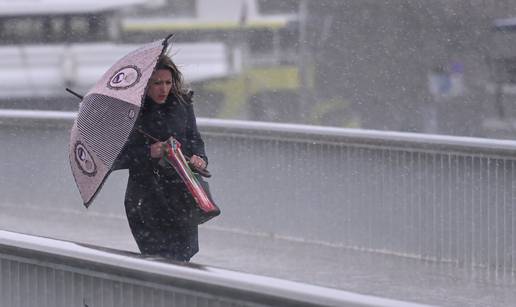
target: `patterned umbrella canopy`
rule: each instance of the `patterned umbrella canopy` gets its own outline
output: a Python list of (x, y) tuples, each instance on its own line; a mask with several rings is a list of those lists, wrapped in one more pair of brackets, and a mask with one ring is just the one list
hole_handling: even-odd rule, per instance
[(110, 68), (106, 72), (89, 92), (84, 97), (80, 105), (78, 115), (72, 128), (69, 146), (69, 156), (71, 169), (85, 206), (89, 206), (112, 170), (113, 164), (123, 149), (132, 131), (144, 100), (148, 81), (154, 70), (160, 55), (166, 51), (170, 36), (162, 40), (147, 44), (121, 58)]

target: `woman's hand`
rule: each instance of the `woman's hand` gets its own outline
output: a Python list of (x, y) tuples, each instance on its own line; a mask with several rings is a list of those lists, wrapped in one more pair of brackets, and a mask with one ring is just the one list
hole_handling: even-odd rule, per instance
[(164, 156), (164, 152), (163, 147), (165, 143), (166, 142), (155, 142), (157, 143), (153, 143), (150, 147), (150, 154), (152, 158), (160, 158)]
[(202, 169), (206, 168), (206, 163), (203, 159), (196, 155), (192, 155), (190, 159), (190, 164), (197, 168), (198, 169)]

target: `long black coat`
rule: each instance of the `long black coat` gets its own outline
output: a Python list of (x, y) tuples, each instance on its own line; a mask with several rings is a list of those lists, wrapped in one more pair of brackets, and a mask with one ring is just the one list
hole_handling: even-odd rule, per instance
[[(129, 168), (129, 177), (125, 199), (126, 212), (131, 230), (142, 254), (156, 255), (182, 261), (188, 261), (198, 250), (197, 222), (194, 216), (193, 199), (188, 192), (186, 187), (177, 174), (165, 175), (158, 164), (159, 160), (150, 157), (150, 145), (155, 142), (135, 129), (132, 134), (125, 149), (117, 160), (116, 169)], [(158, 104), (147, 98), (136, 125), (140, 129), (163, 142), (172, 136), (182, 144), (182, 152), (187, 156), (196, 155), (202, 158), (207, 162), (203, 141), (197, 127), (192, 102), (180, 102), (171, 96), (165, 104)]]

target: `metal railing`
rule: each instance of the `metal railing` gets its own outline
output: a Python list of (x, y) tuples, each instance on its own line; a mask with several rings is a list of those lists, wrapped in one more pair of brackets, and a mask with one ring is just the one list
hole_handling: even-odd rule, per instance
[[(224, 214), (210, 225), (243, 232), (258, 233), (304, 241), (452, 263), (471, 268), (487, 268), (514, 274), (516, 270), (516, 217), (515, 200), (516, 174), (515, 165), (516, 141), (401, 133), (207, 119), (199, 119), (198, 122), (206, 141), (211, 171), (215, 176), (209, 181), (216, 201), (222, 208)], [(19, 111), (2, 111), (0, 115), (1, 159), (0, 163), (2, 204), (13, 204), (65, 210), (79, 210), (81, 203), (71, 177), (67, 160), (68, 129), (74, 117), (74, 113), (30, 113)], [(123, 215), (124, 173), (114, 172), (90, 210), (101, 214)], [(30, 194), (21, 191), (28, 184), (35, 186)], [(39, 160), (33, 159), (36, 151)]]
[(0, 305), (8, 307), (68, 307), (72, 306), (91, 307), (122, 307), (160, 306), (189, 307), (204, 306), (208, 307), (231, 306), (365, 306), (417, 307), (422, 305), (380, 298), (271, 278), (194, 265), (181, 264), (149, 259), (137, 255), (95, 248), (68, 242), (19, 234), (0, 230)]

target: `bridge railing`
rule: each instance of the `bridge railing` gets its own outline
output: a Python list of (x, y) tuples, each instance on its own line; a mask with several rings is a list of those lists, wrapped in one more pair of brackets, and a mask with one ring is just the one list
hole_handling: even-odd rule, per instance
[(271, 278), (201, 266), (164, 262), (164, 260), (147, 259), (138, 255), (96, 248), (58, 240), (25, 235), (0, 230), (0, 298), (2, 306), (17, 307), (37, 306), (42, 307), (67, 307), (71, 306), (96, 307), (120, 307), (163, 306), (190, 307), (203, 306), (209, 307), (230, 306), (383, 306), (417, 307), (422, 305), (380, 298)]
[[(219, 227), (242, 232), (259, 233), (302, 241), (452, 263), (473, 269), (486, 268), (513, 274), (516, 270), (516, 160), (516, 141), (402, 133), (207, 119), (199, 119), (198, 122), (206, 141), (211, 171), (214, 175), (210, 182), (215, 199), (224, 213), (206, 227)], [(1, 205), (36, 206), (50, 210), (84, 210), (70, 174), (67, 153), (68, 132), (74, 113), (34, 113), (18, 111), (1, 111), (0, 116), (0, 137)], [(127, 173), (114, 172), (88, 212), (92, 214), (123, 215), (123, 198)], [(29, 185), (32, 193), (25, 193)]]

